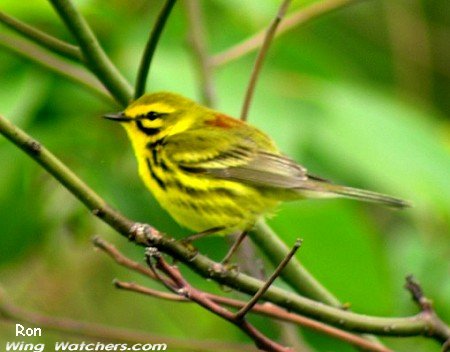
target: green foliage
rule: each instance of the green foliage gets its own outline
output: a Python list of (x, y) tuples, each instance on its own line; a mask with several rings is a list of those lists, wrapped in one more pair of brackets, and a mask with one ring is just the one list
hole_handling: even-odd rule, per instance
[[(393, 40), (392, 30), (385, 22), (387, 8), (383, 3), (367, 1), (347, 8), (278, 38), (269, 52), (250, 112), (249, 121), (269, 132), (284, 151), (315, 173), (338, 182), (399, 196), (413, 201), (414, 208), (400, 212), (345, 200), (319, 200), (285, 204), (270, 222), (288, 244), (299, 236), (306, 241), (297, 255), (322, 283), (357, 312), (385, 316), (414, 314), (416, 310), (402, 288), (404, 275), (414, 272), (444, 319), (450, 320), (449, 294), (450, 192), (449, 172), (450, 168), (448, 111), (450, 99), (448, 68), (443, 65), (446, 53), (431, 33), (425, 46), (410, 45), (411, 54)], [(247, 341), (237, 329), (193, 305), (177, 305), (115, 291), (108, 283), (117, 276), (128, 281), (141, 280), (113, 264), (100, 253), (91, 253), (89, 238), (96, 233), (107, 237), (133, 258), (142, 258), (141, 250), (132, 247), (93, 217), (43, 170), (2, 138), (0, 145), (0, 282), (15, 302), (42, 312), (149, 331), (153, 333), (196, 339), (209, 338)], [(0, 113), (16, 123), (47, 146), (110, 203), (132, 219), (148, 222), (160, 229), (180, 237), (188, 232), (176, 225), (151, 197), (137, 176), (135, 160), (124, 132), (118, 126), (98, 118), (113, 108), (72, 83), (0, 48)], [(77, 1), (111, 58), (131, 81), (135, 78), (142, 50), (159, 6), (158, 1), (102, 2)], [(150, 72), (149, 90), (169, 90), (198, 99), (198, 80), (185, 42), (186, 20), (180, 2), (169, 19)], [(270, 21), (278, 1), (203, 1), (211, 51), (216, 53), (256, 32)], [(254, 58), (253, 53), (217, 69), (215, 75), (220, 111), (238, 116)], [(32, 2), (32, 7), (25, 8), (15, 1), (4, 1), (3, 10), (62, 38), (71, 39), (46, 2)], [(448, 33), (449, 3), (442, 1), (423, 3), (418, 0), (416, 6), (403, 1), (399, 6), (433, 34), (436, 28)], [(219, 259), (216, 248), (225, 251), (224, 238), (213, 238), (200, 245), (202, 252)], [(214, 291), (220, 288), (186, 272), (193, 285)], [(415, 351), (416, 338), (395, 345), (397, 351)], [(416, 90), (405, 83), (405, 75), (420, 87), (431, 81), (430, 90)], [(307, 334), (307, 341), (319, 350), (321, 336)], [(430, 63), (416, 61), (428, 46), (432, 57)], [(421, 351), (439, 351), (437, 344), (421, 342)], [(0, 329), (0, 341), (10, 338), (8, 326)], [(325, 348), (338, 348), (341, 352), (345, 348), (333, 341)], [(185, 324), (190, 315), (199, 323)], [(414, 36), (415, 26), (405, 35)], [(261, 326), (268, 331), (274, 326)], [(60, 339), (49, 335), (51, 341)]]

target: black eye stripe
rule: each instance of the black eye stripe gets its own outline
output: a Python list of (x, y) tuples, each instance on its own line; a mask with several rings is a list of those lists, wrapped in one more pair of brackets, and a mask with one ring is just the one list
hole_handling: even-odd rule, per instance
[(154, 121), (163, 116), (167, 115), (167, 113), (161, 113), (154, 111), (150, 111), (145, 114), (140, 115), (135, 118), (136, 125), (139, 130), (143, 132), (147, 135), (152, 136), (157, 134), (161, 131), (161, 127), (157, 128), (153, 128), (144, 126), (141, 120), (145, 120)]
[(148, 113), (140, 115), (136, 117), (136, 120), (149, 119), (147, 120), (153, 121), (163, 116), (167, 115), (167, 113), (161, 113), (154, 111), (149, 111)]
[(139, 120), (137, 120), (136, 123), (137, 128), (147, 135), (151, 136), (154, 135), (158, 134), (160, 132), (160, 128), (151, 128), (143, 126), (142, 122)]

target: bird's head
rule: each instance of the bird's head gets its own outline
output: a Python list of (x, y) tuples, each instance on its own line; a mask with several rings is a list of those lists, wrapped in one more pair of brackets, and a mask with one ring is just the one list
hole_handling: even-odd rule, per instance
[(104, 117), (110, 120), (121, 122), (127, 131), (131, 139), (139, 139), (148, 142), (155, 141), (171, 135), (179, 133), (188, 129), (198, 121), (207, 109), (188, 99), (174, 93), (162, 92), (157, 93), (146, 94), (129, 105), (124, 111), (117, 113), (104, 115)]

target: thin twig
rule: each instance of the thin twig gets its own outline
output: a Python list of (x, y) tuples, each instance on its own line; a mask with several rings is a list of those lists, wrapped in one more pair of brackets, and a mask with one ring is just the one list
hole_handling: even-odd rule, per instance
[(257, 80), (263, 64), (265, 58), (270, 45), (273, 39), (278, 26), (285, 14), (292, 0), (283, 0), (278, 10), (277, 14), (275, 18), (272, 22), (267, 31), (262, 45), (255, 62), (250, 78), (243, 104), (240, 118), (245, 121), (248, 117), (248, 113), (255, 89)]
[[(325, 1), (316, 2), (298, 10), (283, 20), (275, 34), (276, 37), (289, 31), (298, 26), (309, 23), (312, 21), (339, 9), (343, 8), (351, 4), (363, 1), (364, 0), (323, 0)], [(211, 64), (214, 66), (222, 66), (251, 52), (259, 48), (263, 42), (267, 30), (263, 30), (245, 40), (220, 53), (216, 54), (211, 57)]]
[[(288, 264), (281, 274), (282, 277), (295, 291), (313, 299), (324, 303), (330, 306), (339, 307), (343, 306), (336, 297), (328, 291), (320, 282), (315, 279), (299, 261), (293, 258)], [(270, 253), (266, 258), (275, 266), (279, 264), (286, 256), (290, 249), (270, 227), (263, 219), (257, 222), (254, 230), (249, 233), (251, 239), (263, 253)]]
[(88, 67), (99, 79), (105, 86), (114, 98), (123, 105), (127, 105), (132, 96), (132, 88), (108, 57), (101, 47), (95, 35), (84, 18), (74, 5), (71, 0), (49, 0), (72, 34), (78, 43)]
[(186, 0), (184, 1), (188, 23), (188, 41), (192, 49), (192, 53), (194, 57), (198, 72), (199, 84), (201, 90), (202, 102), (209, 107), (214, 107), (216, 104), (216, 93), (213, 81), (213, 74), (211, 64), (207, 52), (207, 46), (205, 37), (207, 32), (205, 28), (201, 6), (200, 2), (197, 0)]
[(411, 294), (414, 301), (419, 307), (421, 310), (421, 317), (426, 320), (432, 322), (433, 330), (434, 328), (433, 334), (437, 334), (442, 337), (440, 341), (443, 343), (443, 351), (449, 348), (450, 334), (450, 328), (436, 313), (433, 307), (432, 301), (425, 296), (423, 290), (418, 281), (416, 281), (412, 275), (406, 276), (406, 282), (405, 287)]
[(145, 91), (147, 79), (153, 57), (159, 40), (168, 18), (174, 5), (175, 5), (176, 0), (167, 0), (164, 5), (160, 12), (156, 21), (152, 29), (141, 59), (136, 81), (135, 87), (134, 98), (136, 99), (143, 95)]
[(232, 257), (241, 245), (244, 240), (247, 236), (248, 232), (248, 230), (243, 230), (245, 231), (241, 231), (236, 237), (236, 233), (232, 235), (233, 239), (233, 242), (230, 248), (223, 259), (221, 260), (222, 265), (228, 265)]
[(21, 35), (31, 40), (37, 44), (48, 49), (53, 52), (75, 61), (82, 61), (83, 57), (79, 48), (44, 32), (0, 11), (0, 22), (4, 24)]
[(424, 296), (423, 290), (419, 283), (416, 281), (412, 275), (408, 275), (406, 278), (405, 288), (410, 292), (413, 299), (418, 305), (424, 313), (425, 312), (430, 313), (433, 309), (431, 301)]
[(237, 319), (242, 319), (255, 305), (268, 289), (286, 266), (299, 248), (300, 248), (302, 241), (298, 239), (292, 249), (279, 265), (274, 272), (265, 283), (255, 294), (250, 301), (235, 314)]
[(152, 279), (156, 279), (153, 273), (149, 268), (142, 265), (128, 258), (123, 255), (118, 251), (116, 247), (104, 240), (98, 236), (95, 236), (92, 241), (95, 247), (96, 247), (109, 255), (114, 261), (120, 265), (130, 269), (139, 273)]
[[(177, 267), (171, 266), (164, 260), (162, 256), (157, 250), (152, 249), (146, 252), (147, 256), (147, 262), (150, 267), (160, 279), (164, 285), (176, 293), (198, 304), (214, 314), (232, 323), (238, 327), (252, 339), (258, 348), (264, 351), (283, 352), (288, 352), (293, 350), (283, 346), (268, 338), (247, 321), (236, 317), (235, 314), (229, 311), (213, 301), (203, 292), (190, 285), (182, 276)], [(165, 278), (156, 273), (158, 269), (162, 272), (171, 280), (165, 282)], [(156, 265), (152, 264), (154, 258)]]
[[(148, 231), (136, 231), (140, 227), (135, 223), (110, 207), (106, 202), (82, 181), (65, 165), (38, 142), (0, 115), (0, 133), (20, 148), (41, 165), (98, 217), (124, 236), (143, 246), (156, 246), (159, 250), (184, 263), (198, 273), (217, 282), (245, 293), (253, 295), (264, 283), (243, 273), (237, 275), (232, 271), (223, 270), (221, 265), (176, 241), (171, 237), (161, 233), (147, 225)], [(352, 331), (393, 336), (408, 336), (421, 335), (428, 336), (440, 341), (450, 339), (450, 332), (443, 329), (435, 329), (435, 320), (424, 319), (420, 316), (404, 317), (378, 317), (363, 315), (328, 306), (287, 291), (279, 287), (271, 286), (264, 296), (265, 300), (294, 312), (318, 319), (324, 322)]]
[(109, 103), (113, 104), (115, 103), (104, 87), (90, 72), (78, 66), (65, 61), (51, 54), (47, 51), (36, 45), (18, 36), (11, 36), (4, 33), (0, 33), (0, 46), (2, 46), (6, 49), (39, 65), (51, 71), (56, 73), (69, 80), (81, 85), (98, 96), (103, 100)]
[(157, 280), (161, 283), (168, 289), (178, 294), (182, 294), (178, 290), (177, 286), (181, 286), (180, 282), (185, 282), (181, 275), (181, 273), (177, 270), (163, 270), (163, 273), (167, 275), (167, 277), (163, 277), (158, 271), (156, 267), (153, 265), (152, 258), (156, 258), (159, 264), (159, 261), (163, 261), (162, 256), (158, 249), (154, 247), (148, 247), (145, 254), (146, 262), (148, 266), (152, 271)]
[(171, 293), (164, 292), (146, 287), (132, 282), (126, 282), (115, 279), (113, 281), (114, 287), (125, 290), (132, 291), (142, 294), (166, 300), (182, 302), (190, 302), (185, 297)]

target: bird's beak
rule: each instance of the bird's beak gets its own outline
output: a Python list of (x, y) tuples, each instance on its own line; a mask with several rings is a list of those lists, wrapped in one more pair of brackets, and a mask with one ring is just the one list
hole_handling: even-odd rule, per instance
[(105, 118), (113, 121), (120, 122), (127, 122), (132, 120), (132, 118), (128, 117), (123, 113), (125, 112), (120, 112), (116, 113), (109, 113), (102, 116)]

